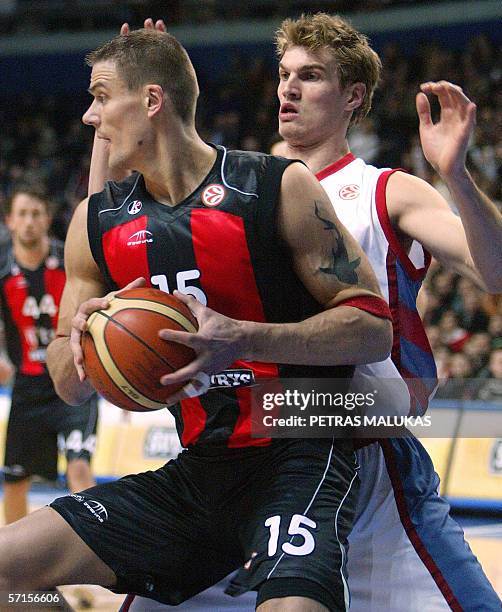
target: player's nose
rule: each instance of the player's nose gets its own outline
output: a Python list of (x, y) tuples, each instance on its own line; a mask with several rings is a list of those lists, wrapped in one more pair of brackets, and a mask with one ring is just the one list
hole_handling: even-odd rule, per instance
[(282, 90), (282, 94), (285, 100), (289, 101), (293, 100), (297, 100), (301, 97), (301, 93), (299, 85), (297, 81), (293, 79), (288, 79), (288, 81), (284, 83)]
[(100, 122), (99, 115), (96, 111), (94, 107), (94, 101), (89, 107), (82, 117), (82, 122), (86, 125), (90, 125), (96, 128), (98, 127)]

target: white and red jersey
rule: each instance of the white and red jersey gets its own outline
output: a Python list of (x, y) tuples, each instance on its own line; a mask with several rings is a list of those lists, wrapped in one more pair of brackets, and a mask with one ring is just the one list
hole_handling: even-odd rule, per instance
[[(432, 352), (416, 306), (416, 298), (430, 262), (430, 256), (418, 242), (414, 241), (409, 253), (405, 252), (390, 222), (386, 201), (386, 187), (388, 179), (395, 170), (375, 168), (350, 153), (317, 173), (317, 177), (328, 195), (340, 220), (357, 240), (368, 257), (377, 277), (383, 296), (388, 302), (393, 316), (394, 338), (391, 358), (382, 362), (357, 367), (358, 375), (370, 375), (393, 380), (401, 374), (409, 387), (409, 414), (422, 414), (427, 408), (428, 402), (435, 389), (437, 374)], [(403, 405), (399, 413), (403, 413)]]

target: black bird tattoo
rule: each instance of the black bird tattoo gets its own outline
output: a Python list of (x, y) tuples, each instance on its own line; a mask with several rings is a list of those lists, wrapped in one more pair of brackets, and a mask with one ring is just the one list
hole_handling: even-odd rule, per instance
[(335, 247), (331, 249), (332, 259), (332, 266), (319, 268), (322, 273), (334, 275), (342, 282), (353, 285), (359, 281), (355, 271), (361, 262), (361, 257), (349, 262), (349, 256), (343, 238), (336, 225), (331, 221), (322, 217), (319, 211), (318, 202), (315, 200), (315, 215), (324, 225), (324, 229), (330, 231), (334, 232)]

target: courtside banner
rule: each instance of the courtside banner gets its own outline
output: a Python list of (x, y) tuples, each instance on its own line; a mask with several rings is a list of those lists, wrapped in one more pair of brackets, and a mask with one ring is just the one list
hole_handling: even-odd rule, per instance
[(262, 380), (252, 388), (251, 415), (252, 436), (258, 438), (320, 438), (325, 437), (348, 438), (379, 438), (409, 436), (437, 438), (471, 437), (482, 438), (502, 437), (502, 403), (492, 402), (467, 402), (460, 400), (451, 400), (444, 402), (440, 410), (427, 411), (427, 402), (438, 381), (367, 378), (358, 377), (357, 381), (341, 379), (316, 379), (298, 378)]

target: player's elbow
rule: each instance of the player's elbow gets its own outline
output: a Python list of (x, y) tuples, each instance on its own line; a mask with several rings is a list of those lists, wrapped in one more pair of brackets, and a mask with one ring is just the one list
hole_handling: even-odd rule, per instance
[(367, 326), (365, 337), (365, 342), (366, 350), (363, 363), (371, 363), (385, 360), (391, 353), (393, 341), (393, 331), (392, 324), (390, 320), (372, 315), (368, 315), (371, 319)]
[(89, 398), (90, 394), (87, 389), (83, 390), (68, 385), (63, 381), (53, 380), (54, 386), (57, 395), (67, 404), (73, 406), (78, 406), (82, 404)]

